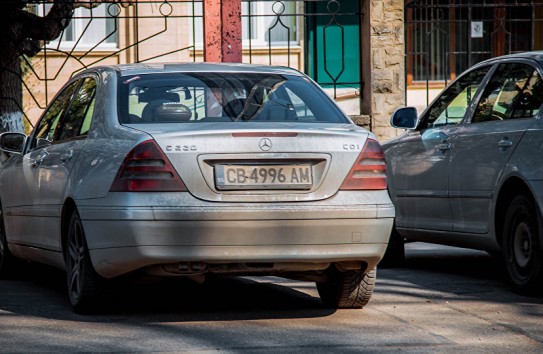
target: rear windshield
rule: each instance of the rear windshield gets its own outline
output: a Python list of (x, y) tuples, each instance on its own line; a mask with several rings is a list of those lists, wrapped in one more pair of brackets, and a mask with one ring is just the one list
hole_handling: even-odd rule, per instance
[(119, 118), (121, 123), (128, 124), (164, 123), (186, 122), (190, 123), (219, 121), (230, 122), (261, 121), (278, 121), (338, 123), (346, 123), (347, 119), (332, 103), (328, 97), (306, 78), (273, 74), (244, 73), (168, 73), (130, 76), (121, 78), (119, 85)]

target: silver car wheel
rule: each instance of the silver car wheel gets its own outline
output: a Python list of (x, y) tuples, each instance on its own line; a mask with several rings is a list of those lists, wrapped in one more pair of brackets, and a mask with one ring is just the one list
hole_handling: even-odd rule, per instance
[(68, 261), (69, 265), (68, 272), (68, 288), (72, 302), (78, 302), (81, 296), (82, 282), (83, 278), (82, 271), (82, 264), (85, 254), (84, 241), (82, 237), (82, 230), (80, 221), (76, 219), (73, 223), (68, 246)]
[(330, 308), (363, 308), (370, 300), (374, 290), (376, 275), (376, 267), (366, 272), (352, 270), (340, 271), (333, 268), (329, 270), (328, 279), (323, 282), (317, 282), (317, 289), (322, 301), (324, 305)]
[(68, 293), (71, 304), (75, 312), (82, 313), (87, 313), (94, 312), (103, 292), (104, 282), (102, 278), (97, 274), (92, 265), (85, 237), (84, 228), (78, 213), (74, 211), (71, 218), (68, 230), (68, 236), (66, 254), (66, 264)]

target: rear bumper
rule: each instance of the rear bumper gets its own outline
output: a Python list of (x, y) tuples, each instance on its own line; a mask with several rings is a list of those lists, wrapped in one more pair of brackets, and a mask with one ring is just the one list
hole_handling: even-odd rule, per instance
[(216, 205), (205, 207), (107, 207), (79, 206), (79, 211), (83, 222), (92, 262), (97, 272), (108, 279), (142, 268), (155, 265), (170, 265), (183, 262), (202, 262), (208, 264), (249, 263), (274, 263), (279, 270), (282, 264), (297, 264), (296, 269), (300, 271), (315, 269), (315, 263), (350, 261), (362, 261), (372, 267), (377, 264), (384, 254), (393, 223), (394, 209), (392, 204), (345, 206), (341, 207), (322, 205), (318, 207), (304, 203), (299, 205), (266, 204)]

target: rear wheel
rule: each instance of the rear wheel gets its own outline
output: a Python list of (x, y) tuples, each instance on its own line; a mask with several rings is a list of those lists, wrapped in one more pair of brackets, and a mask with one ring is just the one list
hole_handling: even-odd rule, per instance
[(507, 211), (504, 226), (504, 236), (503, 253), (510, 279), (517, 290), (527, 293), (540, 293), (543, 288), (543, 252), (540, 244), (541, 222), (537, 206), (531, 199), (523, 195), (519, 195), (513, 199)]
[(92, 265), (81, 220), (77, 211), (74, 211), (69, 224), (66, 253), (66, 264), (68, 293), (71, 304), (75, 312), (82, 313), (86, 313), (94, 311), (100, 297), (103, 284), (103, 280), (95, 271)]
[(376, 276), (376, 267), (368, 272), (364, 272), (351, 270), (342, 272), (335, 269), (331, 270), (327, 281), (317, 283), (317, 289), (322, 301), (327, 307), (334, 308), (362, 308), (368, 303), (372, 295), (374, 289)]
[(380, 267), (400, 267), (404, 265), (405, 261), (405, 241), (403, 237), (399, 234), (394, 226), (392, 229), (388, 245), (382, 260), (379, 264)]

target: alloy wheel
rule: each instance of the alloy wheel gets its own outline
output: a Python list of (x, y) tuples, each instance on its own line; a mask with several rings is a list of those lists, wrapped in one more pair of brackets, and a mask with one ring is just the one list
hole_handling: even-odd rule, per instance
[(68, 249), (68, 262), (69, 266), (68, 271), (68, 291), (70, 292), (70, 296), (73, 300), (77, 301), (81, 296), (83, 277), (83, 263), (85, 255), (85, 249), (82, 229), (80, 221), (77, 219), (73, 220), (72, 231), (70, 235)]

